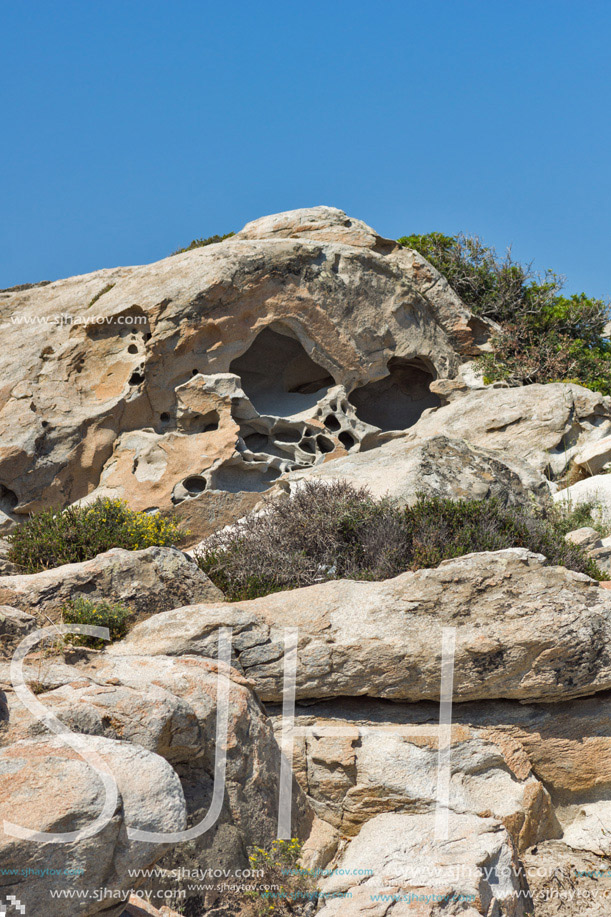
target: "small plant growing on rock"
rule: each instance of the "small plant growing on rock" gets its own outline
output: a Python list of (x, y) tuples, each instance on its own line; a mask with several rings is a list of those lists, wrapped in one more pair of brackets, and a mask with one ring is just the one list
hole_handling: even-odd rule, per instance
[(190, 251), (194, 249), (218, 243), (234, 236), (235, 232), (231, 232), (221, 235), (216, 234), (205, 238), (194, 239), (187, 247), (178, 249), (171, 254), (175, 255)]
[[(103, 600), (93, 601), (82, 596), (78, 596), (62, 607), (62, 619), (65, 624), (82, 624), (108, 628), (111, 642), (122, 638), (126, 633), (132, 612), (129, 607), (120, 603), (113, 603)], [(103, 647), (107, 642), (98, 638), (75, 634), (68, 636), (70, 642), (82, 645), (97, 647)]]
[(10, 561), (22, 567), (26, 573), (33, 573), (70, 563), (85, 561), (115, 547), (137, 550), (153, 546), (167, 546), (180, 543), (187, 534), (176, 523), (162, 515), (132, 511), (123, 500), (101, 498), (86, 506), (75, 506), (62, 510), (46, 510), (33, 514), (27, 521), (8, 536)]
[(420, 497), (413, 506), (402, 509), (387, 500), (377, 501), (365, 490), (340, 481), (329, 484), (308, 482), (291, 497), (279, 497), (269, 502), (264, 513), (252, 513), (230, 528), (209, 538), (197, 559), (200, 566), (230, 600), (241, 600), (337, 578), (382, 580), (410, 570), (436, 566), (444, 560), (472, 553), (520, 546), (545, 555), (549, 563), (562, 565), (601, 580), (606, 577), (580, 547), (564, 542), (565, 526), (554, 509), (505, 506), (495, 498), (483, 501)]

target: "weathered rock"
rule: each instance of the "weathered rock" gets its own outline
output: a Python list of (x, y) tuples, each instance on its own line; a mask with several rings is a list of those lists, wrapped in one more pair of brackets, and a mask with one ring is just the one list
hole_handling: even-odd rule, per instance
[[(366, 709), (360, 721), (340, 716), (333, 716), (333, 704), (327, 703), (327, 716), (309, 712), (308, 708), (299, 708), (296, 725), (294, 769), (296, 776), (320, 817), (337, 828), (343, 836), (356, 834), (365, 822), (384, 812), (420, 813), (434, 810), (437, 802), (438, 764), (438, 735), (436, 729), (400, 723), (400, 716), (392, 723), (392, 710), (387, 712), (388, 722), (377, 724), (366, 719)], [(452, 729), (450, 807), (453, 812), (496, 818), (504, 824), (519, 852), (543, 839), (560, 836), (562, 832), (554, 814), (548, 792), (527, 766), (517, 767), (511, 757), (507, 761), (500, 746), (470, 727), (458, 726)], [(278, 730), (282, 722), (278, 717)]]
[[(452, 777), (448, 804), (455, 811), (464, 811), (467, 799), (473, 814), (489, 814), (501, 819), (520, 852), (534, 843), (536, 838), (564, 835), (564, 843), (599, 853), (609, 851), (608, 812), (611, 805), (611, 693), (605, 692), (595, 697), (541, 704), (498, 700), (453, 705), (450, 758)], [(374, 815), (393, 803), (406, 811), (413, 807), (430, 805), (426, 791), (420, 796), (428, 767), (410, 768), (411, 745), (418, 745), (421, 762), (426, 762), (425, 750), (438, 747), (440, 707), (431, 703), (393, 703), (367, 698), (341, 698), (296, 706), (295, 775), (312, 795), (315, 808), (348, 832), (365, 810), (357, 805), (366, 799)], [(370, 757), (360, 757), (360, 741), (371, 743), (375, 755), (388, 751), (388, 766), (383, 769), (369, 767)], [(480, 779), (489, 784), (489, 813), (483, 813), (477, 804)], [(473, 760), (489, 761), (476, 775), (465, 761), (465, 749), (479, 749)], [(502, 756), (506, 765), (505, 785), (497, 768)], [(513, 814), (501, 814), (500, 805), (514, 806)], [(269, 713), (276, 720), (281, 710), (272, 705)], [(491, 747), (499, 750), (500, 758), (489, 755)], [(402, 792), (396, 794), (396, 786), (403, 781)], [(506, 798), (496, 791), (505, 786)]]
[[(158, 657), (95, 656), (90, 663), (67, 675), (71, 679), (52, 691), (39, 693), (37, 698), (73, 731), (129, 742), (167, 759), (181, 779), (190, 826), (203, 820), (211, 804), (215, 767), (218, 663), (206, 659)], [(246, 850), (249, 845), (271, 846), (277, 832), (280, 753), (272, 728), (248, 683), (235, 670), (231, 670), (226, 778), (223, 807), (216, 825), (196, 839), (178, 844), (165, 857), (162, 865), (169, 869), (180, 867), (247, 868)], [(0, 736), (0, 743), (7, 744), (45, 734), (45, 727), (15, 701), (9, 692), (10, 725)], [(292, 807), (294, 836), (307, 839), (313, 817), (304, 795), (295, 782)]]
[(520, 895), (524, 890), (519, 874), (519, 865), (509, 838), (502, 826), (494, 819), (449, 813), (447, 838), (435, 839), (435, 814), (381, 814), (364, 825), (356, 838), (351, 841), (338, 862), (337, 873), (321, 882), (322, 894), (328, 898), (319, 913), (323, 917), (354, 917), (365, 914), (375, 917), (406, 917), (411, 914), (425, 917), (449, 914), (519, 917), (527, 912), (527, 899)]
[(222, 529), (256, 509), (261, 502), (262, 496), (259, 492), (243, 492), (233, 493), (225, 491), (206, 491), (200, 495), (181, 501), (174, 510), (176, 520), (189, 531), (189, 544), (197, 544), (215, 532)]
[(567, 846), (563, 841), (551, 840), (540, 844), (523, 855), (522, 863), (536, 917), (608, 917), (609, 909), (608, 901), (611, 894), (611, 877), (608, 860)]
[(29, 633), (36, 627), (36, 621), (34, 617), (15, 608), (5, 605), (0, 605), (0, 655), (7, 655), (11, 654), (17, 644)]
[(543, 557), (518, 548), (471, 555), (444, 562), (437, 568), (408, 573), (383, 582), (334, 581), (235, 604), (192, 606), (160, 614), (136, 626), (124, 640), (107, 649), (108, 654), (186, 654), (216, 655), (219, 627), (233, 627), (236, 663), (253, 682), (264, 701), (281, 699), (284, 656), (284, 628), (300, 629), (296, 686), (297, 698), (368, 695), (397, 700), (438, 699), (443, 628), (455, 628), (454, 700), (486, 698), (555, 699), (579, 696), (611, 688), (611, 657), (607, 646), (611, 637), (611, 596), (587, 576), (559, 567), (546, 566)]
[(588, 443), (575, 455), (573, 460), (576, 466), (580, 467), (590, 475), (595, 475), (602, 471), (605, 466), (611, 461), (611, 436), (607, 436), (602, 439), (592, 443)]
[(579, 481), (574, 484), (559, 491), (554, 495), (554, 499), (558, 504), (573, 507), (586, 503), (594, 503), (594, 511), (606, 521), (611, 520), (611, 475), (605, 474), (599, 474)]
[(554, 383), (545, 385), (534, 384), (516, 388), (487, 388), (470, 392), (421, 419), (411, 427), (405, 438), (409, 441), (422, 441), (438, 435), (465, 440), (473, 445), (499, 452), (505, 462), (510, 458), (526, 462), (553, 479), (565, 471), (574, 455), (587, 444), (595, 443), (611, 433), (611, 399), (574, 384)]
[(131, 894), (127, 906), (120, 917), (181, 917), (177, 912), (165, 906), (158, 909), (151, 904), (143, 894)]
[(376, 499), (387, 495), (402, 505), (414, 505), (419, 494), (457, 499), (484, 499), (493, 496), (506, 505), (529, 504), (532, 493), (544, 499), (549, 495), (549, 485), (543, 474), (516, 458), (507, 459), (500, 453), (496, 453), (473, 446), (463, 440), (453, 440), (438, 434), (420, 445), (402, 439), (394, 439), (376, 448), (350, 455), (314, 467), (310, 470), (294, 472), (288, 477), (291, 482), (307, 479), (318, 480), (346, 480), (357, 486), (367, 487)]
[[(263, 218), (225, 242), (192, 250), (150, 265), (117, 268), (0, 294), (0, 318), (5, 318), (5, 344), (0, 374), (0, 512), (23, 514), (45, 506), (67, 505), (87, 496), (104, 480), (104, 488), (125, 493), (136, 510), (169, 505), (176, 486), (239, 454), (242, 425), (204, 385), (201, 377), (237, 372), (258, 416), (319, 418), (316, 407), (330, 387), (342, 385), (363, 422), (385, 429), (402, 429), (415, 421), (424, 409), (441, 403), (428, 387), (433, 379), (452, 378), (464, 358), (485, 347), (490, 325), (472, 315), (441, 276), (418, 254), (381, 239), (372, 229), (332, 208), (318, 208)], [(32, 421), (23, 425), (24, 412)]]
[(0, 535), (7, 535), (17, 527), (17, 523), (14, 518), (4, 512), (0, 509)]
[(4, 576), (0, 577), (0, 601), (34, 613), (55, 609), (76, 596), (84, 596), (92, 600), (101, 599), (128, 604), (137, 614), (151, 614), (194, 601), (222, 601), (222, 594), (209, 579), (185, 554), (174, 548), (151, 547), (140, 551), (129, 551), (117, 548), (84, 562), (66, 565), (35, 574)]
[[(91, 737), (91, 748), (102, 756), (111, 769), (117, 784), (119, 797), (113, 818), (93, 837), (57, 844), (15, 838), (3, 833), (0, 839), (0, 857), (3, 867), (1, 886), (3, 896), (14, 894), (26, 908), (26, 914), (43, 914), (47, 917), (66, 917), (67, 913), (86, 916), (103, 912), (106, 917), (114, 917), (122, 913), (126, 891), (134, 886), (134, 877), (128, 871), (149, 867), (163, 854), (165, 847), (132, 839), (127, 836), (127, 827), (158, 832), (171, 832), (184, 830), (186, 812), (183, 794), (177, 775), (161, 757), (126, 743)], [(86, 828), (102, 811), (105, 795), (101, 779), (82, 758), (56, 738), (17, 742), (0, 750), (0, 807), (5, 819), (37, 831), (62, 833)], [(95, 899), (91, 892), (101, 888), (109, 889), (109, 897)], [(91, 898), (74, 896), (76, 891), (89, 892)], [(65, 897), (52, 896), (51, 892), (70, 892)], [(26, 864), (31, 873), (23, 875)]]
[(600, 547), (602, 543), (600, 533), (592, 527), (585, 526), (567, 533), (565, 537), (566, 541), (580, 546), (586, 549), (590, 549)]

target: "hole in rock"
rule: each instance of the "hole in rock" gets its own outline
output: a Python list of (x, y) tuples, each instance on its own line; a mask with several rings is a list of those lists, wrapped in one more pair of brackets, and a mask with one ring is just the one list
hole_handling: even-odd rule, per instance
[(230, 363), (230, 371), (240, 376), (243, 389), (259, 413), (280, 416), (289, 416), (314, 406), (327, 389), (335, 384), (328, 371), (316, 363), (309, 357), (301, 344), (288, 329), (283, 328), (281, 332), (268, 327), (259, 333), (250, 347), (244, 354)]
[(182, 432), (193, 434), (209, 432), (219, 428), (220, 415), (215, 409), (204, 414), (187, 412), (180, 418), (179, 427)]
[(338, 435), (338, 439), (347, 450), (350, 450), (356, 443), (356, 439), (348, 431), (344, 431)]
[(315, 454), (315, 450), (311, 442), (307, 441), (302, 441), (300, 444), (300, 448), (305, 452), (313, 455)]
[(187, 490), (189, 494), (197, 495), (203, 492), (207, 488), (207, 483), (204, 477), (194, 475), (187, 478), (182, 482), (183, 486)]
[(322, 453), (328, 453), (333, 452), (335, 447), (333, 442), (328, 438), (323, 435), (318, 435), (316, 439), (317, 444), (319, 449)]
[(192, 376), (195, 376), (199, 374), (199, 370), (195, 368), (193, 368), (192, 371)]
[(268, 444), (269, 438), (263, 434), (255, 432), (245, 437), (244, 440), (247, 449), (255, 453), (264, 452)]
[(11, 513), (17, 505), (19, 501), (17, 495), (11, 490), (0, 483), (0, 511), (7, 513)]
[(152, 333), (148, 332), (144, 335), (145, 342), (151, 339), (152, 335)]
[(228, 491), (232, 493), (247, 492), (254, 492), (266, 490), (281, 474), (279, 470), (255, 464), (237, 463), (225, 463), (213, 471), (210, 475), (210, 485), (211, 489)]
[(384, 431), (404, 429), (413, 425), (427, 408), (440, 406), (441, 402), (437, 395), (430, 392), (429, 387), (435, 376), (419, 361), (392, 357), (388, 364), (389, 375), (383, 379), (368, 384), (352, 392), (348, 398), (356, 410), (359, 419)]
[(130, 385), (138, 385), (144, 382), (144, 375), (138, 371), (134, 371), (130, 377), (129, 382)]
[(325, 427), (329, 430), (333, 432), (337, 431), (342, 427), (339, 421), (332, 413), (325, 418), (324, 423)]
[(289, 428), (278, 430), (274, 429), (273, 434), (278, 442), (289, 444), (294, 444), (299, 442), (301, 438), (302, 433), (298, 430)]
[(136, 354), (138, 353), (138, 349), (137, 345), (133, 344), (130, 344), (128, 348), (128, 353), (132, 354)]
[(50, 425), (49, 421), (43, 420), (41, 423), (43, 429), (47, 429)]

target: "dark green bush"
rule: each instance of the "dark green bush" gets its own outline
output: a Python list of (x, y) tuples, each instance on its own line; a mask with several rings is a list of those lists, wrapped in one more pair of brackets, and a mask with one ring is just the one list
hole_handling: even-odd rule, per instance
[[(126, 633), (132, 612), (130, 608), (120, 603), (111, 603), (105, 600), (93, 601), (81, 596), (80, 595), (62, 607), (62, 618), (65, 623), (91, 625), (108, 628), (111, 642), (122, 638)], [(69, 642), (96, 647), (106, 645), (107, 641), (93, 637), (73, 635), (69, 635)]]
[(582, 549), (565, 541), (552, 510), (531, 510), (505, 507), (496, 500), (478, 501), (456, 501), (438, 498), (420, 498), (412, 508), (401, 509), (387, 500), (375, 501), (367, 491), (342, 482), (327, 484), (308, 482), (292, 498), (280, 497), (269, 502), (265, 513), (250, 514), (230, 529), (210, 537), (197, 562), (230, 600), (240, 600), (336, 578), (382, 580), (408, 570), (437, 566), (442, 560), (480, 551), (493, 551), (511, 547), (523, 547), (545, 555), (549, 564), (560, 564), (600, 579), (605, 577)]
[(156, 545), (163, 546), (180, 543), (185, 534), (176, 524), (159, 514), (149, 514), (130, 510), (125, 502), (115, 499), (101, 498), (87, 506), (74, 506), (62, 511), (51, 509), (35, 513), (9, 536), (9, 558), (11, 562), (20, 565), (28, 574), (70, 563), (83, 561), (116, 547), (136, 550)]
[(611, 344), (603, 333), (609, 318), (609, 304), (585, 294), (562, 296), (563, 278), (549, 271), (542, 277), (533, 274), (531, 267), (514, 262), (509, 253), (501, 259), (493, 248), (485, 246), (479, 238), (460, 235), (453, 237), (437, 233), (404, 237), (398, 240), (401, 244), (417, 250), (446, 277), (453, 288), (474, 313), (493, 320), (500, 325), (500, 331), (492, 339), (495, 352), (481, 358), (487, 381), (505, 380), (512, 384), (563, 381), (575, 382), (605, 394), (611, 394)]
[(182, 253), (198, 248), (221, 242), (234, 236), (234, 231), (223, 235), (215, 235), (205, 238), (194, 239), (186, 248), (181, 248), (171, 253), (172, 255), (176, 255)]

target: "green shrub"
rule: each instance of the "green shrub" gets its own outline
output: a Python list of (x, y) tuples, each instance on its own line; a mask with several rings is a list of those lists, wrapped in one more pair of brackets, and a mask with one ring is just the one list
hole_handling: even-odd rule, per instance
[(606, 508), (602, 503), (593, 501), (576, 504), (559, 502), (549, 509), (548, 513), (556, 531), (564, 536), (569, 532), (584, 527), (594, 528), (603, 537), (607, 537), (611, 532)]
[(101, 498), (86, 506), (76, 506), (63, 510), (45, 510), (34, 514), (8, 537), (10, 561), (23, 567), (25, 572), (32, 573), (70, 563), (83, 561), (116, 547), (137, 550), (156, 545), (163, 546), (180, 543), (186, 533), (172, 521), (159, 514), (153, 514), (131, 511), (123, 500)]
[(375, 501), (368, 492), (341, 481), (329, 484), (308, 482), (290, 498), (278, 497), (268, 503), (265, 513), (250, 514), (229, 529), (211, 536), (197, 560), (200, 566), (230, 600), (242, 600), (335, 578), (382, 580), (408, 570), (437, 566), (442, 560), (480, 551), (494, 551), (510, 547), (523, 547), (546, 556), (549, 564), (560, 564), (599, 579), (605, 577), (580, 547), (566, 543), (553, 510), (507, 507), (495, 500), (478, 501), (420, 497), (413, 507), (402, 509), (387, 500)]
[(198, 248), (221, 242), (234, 236), (235, 232), (230, 232), (223, 235), (215, 235), (205, 238), (194, 239), (186, 248), (181, 248), (171, 253), (172, 255), (176, 255), (182, 253)]
[(575, 382), (605, 394), (611, 394), (611, 344), (603, 332), (610, 316), (608, 303), (585, 294), (562, 296), (563, 278), (549, 271), (542, 277), (533, 274), (531, 267), (514, 262), (509, 252), (501, 259), (493, 248), (485, 246), (479, 238), (460, 234), (454, 237), (436, 233), (402, 237), (398, 243), (419, 251), (442, 273), (467, 306), (476, 314), (493, 320), (500, 325), (500, 330), (492, 339), (494, 353), (482, 356), (480, 360), (487, 382), (505, 380), (512, 384), (563, 381)]
[[(126, 633), (132, 612), (130, 608), (120, 603), (111, 603), (104, 600), (95, 601), (79, 596), (66, 604), (62, 609), (62, 618), (65, 624), (78, 624), (91, 625), (108, 628), (111, 642), (122, 638)], [(104, 646), (107, 641), (93, 637), (73, 635), (69, 635), (70, 642), (92, 646)]]

